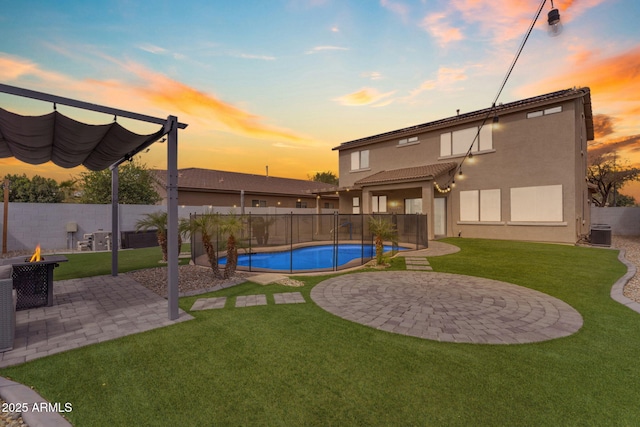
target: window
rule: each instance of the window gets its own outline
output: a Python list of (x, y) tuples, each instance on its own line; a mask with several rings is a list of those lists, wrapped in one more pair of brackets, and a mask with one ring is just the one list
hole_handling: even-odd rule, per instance
[(406, 199), (404, 200), (405, 206), (405, 214), (421, 214), (422, 212), (422, 199), (420, 198), (416, 198), (414, 199)]
[(548, 108), (546, 109), (527, 113), (527, 118), (533, 118), (540, 117), (544, 115), (548, 115), (562, 112), (562, 106), (557, 106), (555, 107)]
[(511, 188), (511, 221), (516, 222), (563, 222), (563, 204), (562, 185), (550, 185), (546, 186), (527, 187)]
[(361, 150), (363, 151), (351, 152), (351, 171), (356, 170), (365, 169), (369, 168), (369, 150)]
[(296, 208), (307, 208), (307, 202), (305, 202), (297, 201), (296, 204)]
[(360, 198), (358, 197), (353, 197), (352, 204), (352, 213), (355, 214), (359, 214), (360, 212)]
[(334, 203), (326, 202), (324, 204), (324, 208), (329, 209), (334, 209)]
[(399, 145), (411, 144), (419, 142), (418, 139), (417, 135), (416, 137), (412, 137), (399, 140)]
[(463, 155), (471, 148), (471, 152), (474, 153), (493, 149), (492, 136), (492, 126), (486, 125), (481, 128), (478, 134), (479, 127), (474, 127), (446, 133), (441, 134), (440, 143), (440, 157)]
[(372, 212), (375, 213), (386, 213), (387, 211), (387, 196), (372, 196)]
[(255, 207), (267, 207), (267, 203), (266, 200), (254, 200), (256, 199), (252, 200), (252, 206)]
[(497, 222), (501, 221), (501, 189), (490, 189), (488, 190), (473, 190), (460, 192), (460, 221), (467, 222)]

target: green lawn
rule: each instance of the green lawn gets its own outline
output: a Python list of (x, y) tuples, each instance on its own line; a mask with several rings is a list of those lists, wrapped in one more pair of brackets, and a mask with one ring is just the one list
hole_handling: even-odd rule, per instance
[[(79, 252), (81, 253), (67, 254), (64, 255), (69, 261), (60, 263), (58, 267), (54, 269), (54, 280), (64, 280), (73, 278), (77, 278), (111, 274), (111, 252)], [(166, 263), (159, 263), (162, 259), (162, 254), (159, 246), (149, 248), (130, 250), (122, 250), (118, 252), (118, 271), (122, 273), (140, 269), (166, 266)], [(187, 244), (182, 244), (182, 251), (189, 251), (191, 247)], [(190, 259), (181, 259), (179, 263), (183, 264), (188, 263)]]
[[(296, 277), (307, 284), (301, 289), (248, 283), (210, 294), (231, 297), (225, 309), (191, 313), (197, 319), (177, 325), (63, 353), (2, 370), (0, 374), (31, 386), (52, 402), (72, 402), (74, 411), (67, 416), (76, 426), (275, 425), (499, 425), (503, 426), (638, 425), (640, 418), (639, 356), (640, 315), (610, 299), (610, 287), (625, 271), (616, 251), (557, 245), (465, 239), (449, 239), (463, 249), (457, 254), (429, 259), (434, 270), (487, 277), (530, 287), (560, 298), (578, 310), (584, 318), (584, 327), (573, 336), (541, 343), (509, 346), (442, 343), (378, 331), (328, 314), (310, 301), (311, 288), (326, 277)], [(233, 296), (268, 293), (269, 306), (232, 308)], [(301, 291), (309, 303), (273, 306), (272, 292)], [(197, 296), (181, 299), (180, 306), (187, 311)]]

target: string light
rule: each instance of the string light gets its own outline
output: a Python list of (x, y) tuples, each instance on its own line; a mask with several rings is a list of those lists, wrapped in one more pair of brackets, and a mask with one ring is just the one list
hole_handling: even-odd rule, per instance
[(448, 193), (451, 191), (451, 187), (441, 188), (438, 183), (434, 181), (434, 186), (437, 191), (442, 194), (447, 193)]
[[(461, 169), (463, 164), (467, 158), (473, 158), (472, 150), (476, 142), (479, 138), (480, 132), (482, 128), (493, 113), (493, 123), (499, 123), (499, 119), (496, 113), (496, 104), (519, 58), (530, 35), (547, 0), (541, 0), (540, 5), (518, 49), (517, 53), (512, 62), (504, 78), (496, 96), (492, 104), (479, 127), (477, 132), (469, 148), (456, 169), (462, 174)], [(559, 12), (553, 7), (553, 0), (551, 0), (552, 9), (549, 13), (549, 17), (548, 22), (550, 27), (557, 26), (553, 28), (553, 35), (559, 34), (561, 30)], [(451, 186), (455, 186), (455, 180), (451, 179)], [(452, 177), (456, 176), (454, 171)]]

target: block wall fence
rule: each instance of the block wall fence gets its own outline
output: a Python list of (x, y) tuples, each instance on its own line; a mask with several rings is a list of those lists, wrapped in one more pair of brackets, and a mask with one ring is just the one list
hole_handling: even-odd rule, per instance
[(640, 236), (640, 207), (591, 207), (591, 224), (604, 224), (611, 225), (612, 235), (629, 236)]
[[(7, 251), (30, 251), (39, 243), (45, 252), (76, 251), (77, 240), (83, 240), (84, 234), (102, 230), (111, 232), (111, 205), (74, 204), (9, 203), (7, 225)], [(591, 207), (591, 224), (607, 224), (611, 226), (613, 235), (640, 236), (640, 207)], [(167, 206), (155, 205), (119, 205), (119, 228), (121, 232), (135, 230), (135, 224), (144, 214), (165, 210)], [(188, 218), (191, 213), (201, 214), (208, 211), (228, 213), (232, 210), (239, 214), (239, 209), (227, 207), (191, 206), (179, 206), (179, 216)], [(292, 209), (270, 207), (266, 208), (246, 208), (245, 213), (262, 214), (305, 213), (316, 213), (316, 209)], [(69, 223), (77, 223), (77, 231), (72, 233), (66, 231)], [(4, 227), (4, 216), (0, 214), (0, 234)], [(323, 209), (321, 213), (334, 213), (332, 209)]]
[[(101, 230), (110, 232), (112, 230), (111, 209), (111, 204), (75, 204), (57, 203), (53, 204), (37, 203), (8, 203), (7, 232), (7, 252), (33, 250), (39, 243), (44, 252), (69, 252), (77, 250), (77, 240), (84, 240), (83, 235)], [(134, 231), (136, 222), (145, 214), (160, 211), (166, 211), (166, 206), (160, 205), (119, 205), (119, 232)], [(189, 214), (197, 213), (201, 214), (210, 211), (226, 214), (232, 211), (239, 214), (239, 208), (203, 206), (179, 206), (179, 217), (189, 218)], [(316, 213), (316, 209), (291, 209), (269, 207), (265, 208), (246, 208), (245, 213), (259, 214), (302, 213)], [(4, 215), (0, 213), (0, 235), (4, 229)], [(77, 232), (67, 232), (69, 224), (77, 224)], [(321, 213), (331, 213), (334, 211), (323, 209)]]

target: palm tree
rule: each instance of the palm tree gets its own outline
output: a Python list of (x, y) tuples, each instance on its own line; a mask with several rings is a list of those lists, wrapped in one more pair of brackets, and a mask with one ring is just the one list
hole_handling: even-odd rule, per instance
[(231, 212), (221, 220), (220, 230), (223, 235), (227, 233), (227, 260), (224, 272), (224, 278), (230, 278), (235, 274), (238, 260), (238, 249), (235, 234), (242, 230), (244, 225), (243, 217), (235, 215), (235, 213)]
[(135, 226), (137, 231), (146, 231), (150, 229), (156, 229), (157, 240), (162, 252), (162, 259), (165, 263), (168, 259), (167, 254), (167, 213), (162, 211), (152, 213), (144, 214), (143, 218), (137, 221)]
[(383, 265), (384, 240), (391, 240), (395, 242), (397, 238), (397, 232), (395, 224), (394, 224), (383, 217), (375, 217), (371, 216), (369, 219), (368, 224), (370, 232), (375, 236), (376, 259), (377, 265)]
[(202, 242), (215, 278), (219, 279), (223, 278), (219, 268), (216, 252), (216, 248), (211, 240), (211, 236), (215, 233), (220, 222), (219, 214), (215, 213), (204, 213), (206, 214), (199, 215), (189, 221), (186, 227), (182, 227), (183, 235), (187, 229), (191, 234), (200, 234)]

